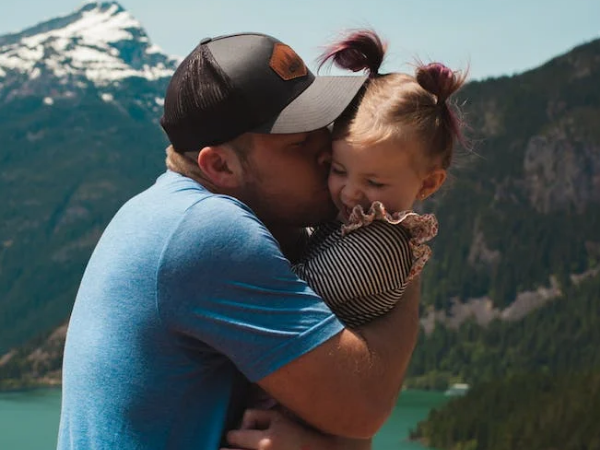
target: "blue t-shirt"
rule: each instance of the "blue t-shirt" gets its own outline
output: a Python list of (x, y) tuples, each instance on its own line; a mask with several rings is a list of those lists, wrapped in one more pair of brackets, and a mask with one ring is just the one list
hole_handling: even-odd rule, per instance
[(216, 450), (228, 421), (240, 413), (247, 381), (256, 382), (340, 332), (343, 326), (310, 287), (294, 274), (273, 237), (248, 207), (230, 197), (212, 194), (190, 178), (168, 171), (150, 188), (127, 202), (109, 224), (92, 255), (82, 280), (72, 313), (64, 355), (62, 407), (58, 449), (179, 449)]

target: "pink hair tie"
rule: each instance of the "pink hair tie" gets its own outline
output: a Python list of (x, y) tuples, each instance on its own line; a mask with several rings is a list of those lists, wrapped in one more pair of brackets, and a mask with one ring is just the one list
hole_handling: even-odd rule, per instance
[(437, 104), (443, 106), (451, 93), (454, 80), (454, 75), (453, 71), (443, 64), (438, 62), (427, 64), (423, 69), (422, 69), (417, 77), (419, 83), (427, 90), (437, 96)]

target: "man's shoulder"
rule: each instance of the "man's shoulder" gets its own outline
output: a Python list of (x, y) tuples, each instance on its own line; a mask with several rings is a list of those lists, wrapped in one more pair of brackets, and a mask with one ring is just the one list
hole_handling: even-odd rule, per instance
[(211, 195), (192, 204), (188, 207), (177, 229), (177, 234), (184, 234), (195, 241), (209, 242), (211, 246), (223, 249), (234, 249), (237, 253), (245, 249), (249, 252), (257, 252), (261, 248), (268, 248), (272, 250), (279, 247), (271, 233), (258, 218), (251, 209), (237, 199), (228, 196), (218, 195)]
[[(212, 193), (190, 178), (169, 171), (158, 179), (153, 192), (148, 192), (147, 198), (141, 201), (149, 208), (156, 209), (158, 216), (164, 216), (159, 222), (172, 224), (168, 227), (171, 235), (167, 246), (175, 250), (178, 248), (187, 252), (203, 252), (206, 258), (206, 250), (211, 248), (224, 250), (233, 249), (238, 253), (244, 248), (254, 252), (263, 247), (272, 249), (278, 245), (266, 227), (249, 207), (236, 198), (226, 195)], [(137, 205), (136, 210), (144, 209)]]
[(252, 211), (243, 203), (236, 198), (211, 192), (195, 180), (180, 174), (168, 170), (161, 175), (151, 187), (134, 197), (125, 205), (125, 209), (135, 210), (139, 213), (145, 211), (154, 216), (159, 216), (163, 222), (166, 217), (172, 216), (177, 222), (187, 216), (195, 217), (196, 221), (195, 226), (201, 225), (198, 220), (203, 223), (219, 221), (227, 217), (234, 219), (246, 218), (252, 220), (258, 220)]
[(225, 248), (243, 241), (255, 241), (258, 235), (266, 236), (271, 235), (252, 211), (240, 201), (229, 196), (212, 193), (197, 182), (191, 179), (173, 172), (167, 171), (150, 187), (134, 197), (121, 207), (103, 234), (112, 238), (104, 241), (121, 243), (119, 248), (123, 247), (122, 236), (128, 236), (128, 241), (137, 248), (153, 249), (157, 251), (169, 249), (193, 254), (195, 249), (202, 251), (214, 246)]
[(199, 232), (204, 232), (208, 227), (214, 234), (235, 232), (237, 234), (243, 234), (252, 233), (259, 231), (268, 233), (267, 229), (251, 209), (238, 199), (230, 196), (210, 193), (209, 195), (205, 195), (188, 204), (182, 216), (181, 227), (195, 229)]

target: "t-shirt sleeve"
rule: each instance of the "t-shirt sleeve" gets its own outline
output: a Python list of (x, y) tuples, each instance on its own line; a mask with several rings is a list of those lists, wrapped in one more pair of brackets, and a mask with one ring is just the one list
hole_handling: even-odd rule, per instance
[(188, 209), (164, 250), (157, 276), (157, 304), (162, 321), (175, 333), (202, 346), (208, 346), (230, 359), (249, 380), (255, 382), (321, 344), (341, 331), (344, 327), (319, 296), (302, 280), (295, 275), (272, 235), (250, 210), (233, 199), (225, 197), (210, 197)]
[(321, 245), (319, 251), (311, 252), (309, 257), (293, 267), (294, 272), (308, 283), (334, 310), (352, 299), (364, 299), (388, 292), (404, 289), (412, 266), (409, 232), (401, 226), (381, 221), (376, 221), (367, 226), (353, 231), (342, 238), (333, 241), (328, 245)]

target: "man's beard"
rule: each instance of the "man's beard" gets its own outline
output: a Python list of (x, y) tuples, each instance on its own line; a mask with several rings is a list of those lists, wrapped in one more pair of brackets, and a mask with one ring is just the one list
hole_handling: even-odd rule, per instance
[(335, 219), (338, 211), (329, 196), (325, 197), (327, 203), (316, 206), (293, 202), (276, 194), (269, 194), (265, 189), (261, 188), (260, 181), (250, 179), (245, 181), (242, 191), (237, 197), (248, 206), (267, 227), (267, 228), (276, 227), (280, 228), (285, 227), (314, 227)]

